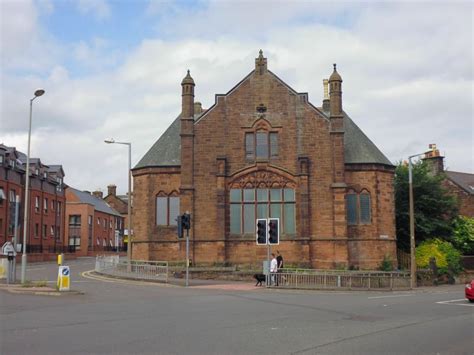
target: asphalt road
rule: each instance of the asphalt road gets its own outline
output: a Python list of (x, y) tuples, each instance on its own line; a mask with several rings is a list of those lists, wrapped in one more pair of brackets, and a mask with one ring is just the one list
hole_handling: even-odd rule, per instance
[[(401, 292), (338, 292), (275, 290), (256, 288), (251, 284), (202, 285), (187, 288), (176, 286), (92, 279), (81, 276), (82, 272), (93, 268), (93, 259), (80, 259), (69, 263), (72, 273), (72, 288), (85, 294), (55, 297), (11, 294), (0, 290), (0, 354), (474, 354), (474, 305), (464, 299), (464, 285), (444, 286)], [(56, 280), (57, 267), (53, 264), (31, 264), (26, 277), (33, 280)]]

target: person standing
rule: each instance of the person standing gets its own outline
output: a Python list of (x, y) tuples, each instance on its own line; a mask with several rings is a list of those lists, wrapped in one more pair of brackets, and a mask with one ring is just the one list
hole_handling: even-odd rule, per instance
[[(276, 256), (277, 264), (277, 273), (281, 273), (283, 268), (283, 258), (278, 249), (277, 251), (277, 258)], [(281, 275), (276, 275), (276, 285), (278, 286), (281, 280)]]
[(274, 253), (272, 253), (272, 259), (270, 263), (270, 276), (271, 274), (270, 281), (270, 285), (275, 284), (276, 278), (277, 277), (275, 277), (278, 270), (278, 263)]

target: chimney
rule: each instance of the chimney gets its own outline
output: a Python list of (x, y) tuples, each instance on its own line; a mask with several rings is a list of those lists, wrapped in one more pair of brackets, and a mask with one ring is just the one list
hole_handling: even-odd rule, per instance
[(198, 114), (202, 113), (202, 106), (201, 102), (195, 102), (194, 105), (194, 114)]
[(328, 81), (330, 86), (330, 116), (342, 116), (342, 79), (336, 69), (336, 64), (333, 64), (334, 69)]
[(195, 84), (193, 79), (190, 74), (189, 69), (186, 76), (183, 79), (181, 83), (182, 89), (182, 110), (181, 119), (189, 119), (193, 120), (194, 114), (194, 90)]
[(103, 192), (98, 190), (93, 192), (92, 191), (92, 195), (98, 198), (102, 199), (103, 197)]
[(116, 196), (116, 185), (110, 184), (112, 185), (108, 185), (108, 195)]
[(330, 104), (329, 93), (328, 89), (329, 83), (328, 79), (323, 79), (323, 84), (324, 94), (322, 107), (323, 111), (328, 112), (330, 111)]
[(436, 144), (430, 144), (429, 147), (430, 150), (426, 152), (423, 158), (422, 159), (424, 163), (426, 163), (429, 168), (432, 175), (437, 175), (443, 172), (444, 172), (444, 158), (440, 153), (436, 146)]

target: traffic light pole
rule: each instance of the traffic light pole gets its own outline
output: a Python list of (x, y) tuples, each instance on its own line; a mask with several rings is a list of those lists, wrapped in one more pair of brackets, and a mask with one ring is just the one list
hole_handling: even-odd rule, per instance
[(186, 229), (186, 267), (186, 287), (188, 287), (189, 283), (189, 229)]

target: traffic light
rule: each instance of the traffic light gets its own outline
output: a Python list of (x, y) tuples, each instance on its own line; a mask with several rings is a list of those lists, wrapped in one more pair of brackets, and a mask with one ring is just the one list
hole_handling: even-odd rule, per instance
[(268, 240), (269, 244), (279, 244), (279, 219), (277, 218), (271, 218), (269, 219), (268, 228), (268, 236), (269, 236)]
[(182, 216), (182, 221), (183, 229), (189, 230), (191, 226), (191, 215), (188, 213), (184, 213)]
[(177, 218), (177, 226), (178, 238), (180, 239), (184, 237), (183, 230), (182, 216), (180, 215), (178, 215)]
[(256, 232), (256, 241), (257, 245), (266, 245), (267, 243), (267, 220), (265, 219), (257, 219)]

